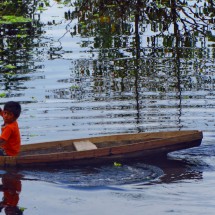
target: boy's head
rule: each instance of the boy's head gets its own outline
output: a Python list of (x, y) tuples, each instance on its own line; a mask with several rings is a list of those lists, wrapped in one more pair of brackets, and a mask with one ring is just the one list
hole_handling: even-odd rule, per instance
[(18, 102), (12, 101), (8, 101), (10, 102), (5, 103), (4, 107), (4, 111), (7, 111), (13, 113), (15, 118), (17, 119), (20, 115), (21, 111), (21, 106)]

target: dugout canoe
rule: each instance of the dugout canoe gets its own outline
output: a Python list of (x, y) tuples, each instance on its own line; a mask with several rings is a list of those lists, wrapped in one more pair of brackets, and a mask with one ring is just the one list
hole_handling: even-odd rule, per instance
[(77, 139), (30, 144), (22, 145), (20, 154), (15, 157), (10, 156), (0, 157), (0, 166), (33, 166), (65, 164), (69, 165), (72, 164), (78, 165), (79, 164), (86, 164), (110, 161), (116, 161), (120, 159), (132, 159), (136, 157), (146, 158), (161, 155), (165, 155), (170, 152), (199, 146), (201, 143), (203, 136), (202, 131), (193, 130), (191, 131), (180, 131), (158, 132), (131, 134), (124, 134)]

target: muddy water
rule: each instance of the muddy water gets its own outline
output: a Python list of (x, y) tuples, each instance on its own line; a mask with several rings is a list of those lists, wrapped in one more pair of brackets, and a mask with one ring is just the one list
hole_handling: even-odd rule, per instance
[[(71, 168), (33, 169), (1, 169), (0, 174), (11, 185), (9, 190), (18, 194), (18, 206), (26, 215), (61, 214), (123, 214), (128, 215), (132, 213), (139, 214), (213, 214), (215, 194), (214, 190), (215, 150), (214, 143), (215, 138), (214, 89), (214, 42), (200, 37), (195, 38), (195, 45), (191, 47), (181, 47), (179, 51), (185, 55), (179, 62), (174, 50), (162, 47), (163, 37), (153, 37), (153, 33), (148, 25), (146, 33), (141, 34), (140, 47), (142, 57), (134, 60), (129, 49), (135, 37), (122, 37), (121, 43), (108, 48), (90, 45), (98, 39), (95, 35), (87, 37), (80, 34), (73, 36), (71, 34), (77, 21), (69, 21), (64, 19), (64, 13), (69, 7), (50, 0), (50, 7), (37, 14), (42, 24), (42, 34), (34, 38), (29, 51), (28, 61), (24, 63), (19, 59), (21, 67), (23, 72), (8, 85), (8, 79), (4, 76), (2, 80), (1, 91), (6, 92), (8, 97), (1, 99), (1, 104), (9, 100), (17, 100), (21, 102), (23, 111), (19, 121), (23, 144), (56, 140), (122, 133), (132, 133), (153, 131), (198, 129), (204, 131), (204, 137), (201, 147), (172, 153), (164, 160), (137, 161), (123, 164), (118, 167), (112, 164)], [(3, 208), (1, 212), (6, 214), (7, 208)], [(112, 58), (109, 51), (117, 56)], [(114, 37), (116, 44), (118, 36)], [(156, 42), (156, 53), (154, 45)], [(6, 194), (2, 192), (2, 197)]]

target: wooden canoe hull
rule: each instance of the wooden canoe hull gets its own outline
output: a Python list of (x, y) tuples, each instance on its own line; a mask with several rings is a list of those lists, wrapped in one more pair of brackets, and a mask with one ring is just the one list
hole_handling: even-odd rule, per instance
[[(20, 155), (15, 157), (8, 156), (6, 157), (0, 157), (0, 166), (30, 166), (53, 165), (63, 165), (61, 164), (72, 165), (86, 164), (110, 161), (115, 161), (123, 159), (132, 159), (137, 157), (146, 158), (160, 155), (164, 155), (170, 152), (193, 147), (196, 147), (200, 145), (203, 137), (202, 131), (171, 131), (169, 132), (153, 132), (149, 133), (127, 134), (87, 138), (70, 140), (49, 142), (31, 144), (22, 146)], [(76, 150), (74, 143), (82, 142), (82, 143), (87, 141), (96, 146), (91, 149), (88, 146), (87, 150), (81, 149)]]

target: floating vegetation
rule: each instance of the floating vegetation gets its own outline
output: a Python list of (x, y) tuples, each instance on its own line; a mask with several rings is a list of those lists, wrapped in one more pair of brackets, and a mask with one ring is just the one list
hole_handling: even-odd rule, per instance
[(19, 34), (18, 33), (17, 38), (25, 38), (29, 35), (25, 34), (23, 35)]
[(115, 162), (114, 161), (114, 166), (117, 167), (121, 167), (123, 165), (121, 163)]
[(9, 64), (7, 65), (5, 65), (4, 68), (11, 69), (16, 69), (17, 67), (13, 65)]
[(43, 11), (48, 10), (45, 8), (40, 6), (40, 7), (37, 8), (37, 10), (42, 12)]
[(76, 85), (74, 85), (69, 88), (72, 90), (79, 89), (80, 87)]
[(0, 98), (5, 98), (6, 97), (6, 93), (0, 93)]
[(12, 76), (16, 75), (16, 73), (8, 72), (7, 73), (3, 73), (5, 74), (3, 75)]
[(22, 23), (27, 23), (32, 21), (32, 19), (23, 17), (24, 16), (17, 16), (11, 15), (9, 16), (2, 16), (2, 18), (0, 20), (0, 24), (7, 24)]
[(23, 207), (19, 207), (20, 211), (23, 212), (28, 208)]
[(31, 97), (33, 101), (37, 101), (37, 98), (33, 96)]

